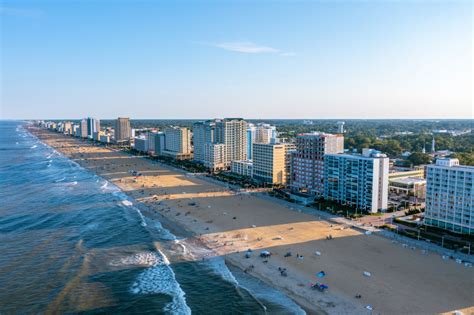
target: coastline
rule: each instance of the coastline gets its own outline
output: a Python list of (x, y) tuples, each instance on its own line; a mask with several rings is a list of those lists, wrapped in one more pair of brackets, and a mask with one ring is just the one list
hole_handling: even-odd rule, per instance
[[(308, 281), (316, 282), (316, 278), (307, 276), (319, 271), (320, 266), (311, 268), (312, 263), (320, 265), (318, 257), (309, 257), (316, 249), (327, 247), (328, 242), (321, 241), (322, 237), (331, 232), (339, 240), (361, 237), (363, 247), (370, 247), (374, 244), (367, 244), (367, 238), (352, 229), (335, 229), (341, 227), (323, 220), (316, 220), (312, 217), (303, 213), (292, 213), (274, 201), (262, 200), (258, 196), (237, 194), (215, 184), (209, 183), (203, 184), (204, 180), (188, 175), (184, 171), (156, 163), (146, 159), (130, 156), (122, 152), (94, 146), (86, 142), (41, 130), (37, 130), (34, 134), (44, 142), (87, 169), (108, 180), (121, 189), (148, 218), (155, 218), (174, 234), (184, 238), (184, 242), (198, 244), (224, 258), (227, 263), (244, 271), (251, 265), (256, 266), (247, 272), (285, 293), (309, 313), (323, 314), (328, 313), (370, 313), (364, 306), (375, 304), (370, 301), (355, 301), (336, 284), (327, 295), (308, 289)], [(290, 259), (283, 257), (284, 253), (293, 248), (304, 253), (305, 261), (299, 261), (294, 257)], [(274, 255), (266, 264), (258, 256), (258, 250), (270, 249)], [(126, 168), (137, 169), (145, 175), (137, 179), (127, 173)], [(281, 277), (275, 270), (283, 265), (289, 272), (289, 278)], [(264, 215), (275, 215), (272, 217), (260, 217), (253, 210), (243, 211), (251, 205), (262, 211)], [(243, 258), (246, 248), (252, 248), (255, 252), (250, 259)], [(252, 222), (265, 222), (269, 218), (273, 219), (272, 225), (256, 224), (254, 229)], [(393, 308), (382, 309), (378, 304), (373, 310), (389, 313)], [(306, 229), (310, 231), (317, 228), (321, 232), (315, 233), (307, 233)], [(281, 239), (265, 237), (276, 233)], [(383, 247), (391, 243), (387, 240), (383, 240)], [(211, 204), (207, 205), (209, 199), (215, 199)], [(371, 291), (378, 291), (377, 287), (372, 287)], [(159, 176), (167, 178), (162, 180)]]

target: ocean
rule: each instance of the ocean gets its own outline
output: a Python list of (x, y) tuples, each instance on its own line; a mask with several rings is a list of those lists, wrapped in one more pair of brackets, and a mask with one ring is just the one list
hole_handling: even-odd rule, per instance
[(146, 218), (130, 199), (113, 184), (81, 167), (41, 141), (25, 129), (27, 122), (11, 121), (0, 121), (0, 314), (35, 313), (81, 313), (228, 314), (304, 314), (303, 310), (285, 295), (237, 269), (227, 266), (221, 256), (203, 260), (193, 259), (193, 253), (206, 249), (187, 247), (182, 243), (183, 236), (173, 234), (159, 222)]

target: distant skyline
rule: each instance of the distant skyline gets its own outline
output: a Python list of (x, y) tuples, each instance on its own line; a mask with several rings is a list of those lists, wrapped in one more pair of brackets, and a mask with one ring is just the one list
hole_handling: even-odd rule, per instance
[(138, 119), (198, 119), (220, 117), (242, 117), (253, 119), (473, 119), (473, 3), (469, 1), (222, 1), (78, 1), (73, 2), (5, 0), (0, 3), (1, 40), (0, 57), (0, 119), (64, 118), (77, 119), (88, 116), (110, 119), (122, 116)]

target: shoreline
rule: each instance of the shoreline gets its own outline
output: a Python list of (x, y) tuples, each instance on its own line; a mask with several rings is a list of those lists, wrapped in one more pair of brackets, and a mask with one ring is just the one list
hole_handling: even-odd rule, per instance
[[(190, 176), (184, 171), (146, 159), (132, 156), (120, 151), (115, 151), (83, 142), (81, 140), (38, 129), (34, 134), (42, 141), (88, 170), (102, 177), (121, 189), (148, 218), (157, 218), (167, 230), (189, 242), (198, 242), (224, 259), (226, 263), (245, 271), (251, 263), (256, 267), (247, 273), (259, 279), (288, 296), (309, 313), (371, 313), (364, 307), (372, 301), (359, 302), (351, 299), (344, 287), (344, 279), (330, 283), (331, 290), (327, 295), (307, 289), (308, 276), (318, 271), (320, 267), (311, 267), (311, 265), (321, 265), (319, 258), (309, 257), (315, 248), (324, 247), (329, 253), (332, 241), (319, 241), (329, 232), (334, 233), (336, 240), (347, 240), (348, 244), (337, 245), (339, 250), (355, 244), (355, 237), (360, 237), (356, 243), (363, 246), (359, 249), (379, 245), (385, 247), (391, 242), (387, 240), (379, 241), (380, 236), (365, 237), (352, 229), (337, 230), (332, 226), (338, 223), (329, 223), (324, 219), (316, 220), (311, 216), (285, 208), (275, 200), (264, 200), (258, 196), (238, 194), (214, 183), (202, 183), (206, 181), (196, 176)], [(242, 258), (247, 247), (257, 252), (267, 248), (276, 253), (267, 264), (262, 264), (260, 257)], [(305, 256), (305, 262), (283, 257), (284, 252), (296, 246)], [(129, 167), (143, 168), (144, 177), (132, 180), (125, 170)], [(275, 277), (275, 271), (279, 265), (289, 269), (289, 278)], [(380, 303), (373, 308), (375, 312), (390, 313), (396, 306), (392, 300), (391, 308), (384, 309)], [(336, 258), (337, 270), (347, 272), (347, 263)], [(259, 240), (264, 236), (276, 233), (281, 234), (280, 239)], [(253, 220), (261, 222), (273, 221), (272, 225), (257, 224), (255, 228), (251, 228)], [(262, 218), (249, 207), (258, 209), (270, 217)], [(333, 262), (330, 260), (323, 263), (329, 270)], [(359, 278), (355, 276), (352, 280), (347, 278), (348, 285)], [(368, 286), (372, 293), (377, 292), (378, 288)], [(434, 313), (430, 310), (419, 312), (419, 308), (416, 313)], [(313, 234), (304, 230), (318, 229)], [(438, 308), (438, 313), (451, 311)], [(467, 306), (467, 310), (472, 309), (472, 305), (461, 305)], [(457, 307), (453, 309), (465, 309), (465, 307)], [(372, 244), (375, 238), (377, 244)]]

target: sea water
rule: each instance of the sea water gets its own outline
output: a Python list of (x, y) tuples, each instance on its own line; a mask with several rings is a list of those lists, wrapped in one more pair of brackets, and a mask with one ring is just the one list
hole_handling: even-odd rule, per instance
[[(145, 217), (131, 199), (112, 184), (81, 167), (41, 141), (26, 130), (26, 122), (0, 121), (0, 314), (16, 313), (73, 312), (95, 313), (214, 314), (302, 314), (303, 310), (282, 294), (251, 277), (228, 269), (222, 257), (206, 259), (193, 259), (193, 253), (204, 249), (186, 247), (183, 241), (156, 221)], [(171, 263), (168, 257), (180, 257), (184, 259)]]

